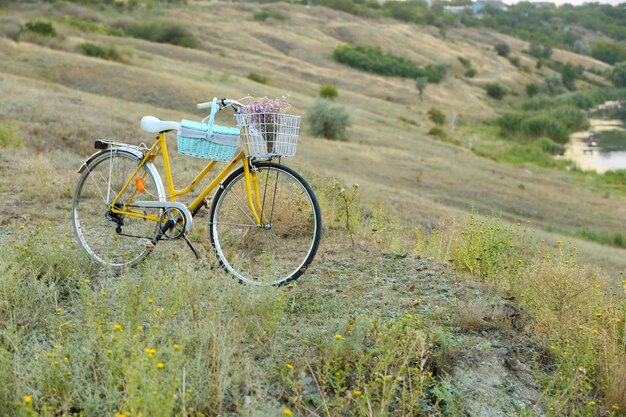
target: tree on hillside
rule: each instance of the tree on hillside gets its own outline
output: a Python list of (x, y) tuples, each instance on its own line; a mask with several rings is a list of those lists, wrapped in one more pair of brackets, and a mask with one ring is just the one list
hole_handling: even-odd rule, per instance
[(544, 78), (544, 87), (547, 94), (551, 95), (555, 95), (562, 94), (564, 90), (563, 82), (560, 76), (553, 75), (555, 76), (548, 76)]
[(544, 59), (549, 59), (552, 54), (552, 49), (549, 45), (545, 44), (540, 44), (533, 41), (530, 46), (528, 53), (532, 56), (539, 59), (543, 58)]
[(591, 56), (597, 59), (612, 65), (618, 62), (626, 60), (626, 50), (622, 44), (614, 42), (604, 42), (599, 42), (595, 45), (593, 47), (591, 51)]
[(578, 54), (588, 54), (589, 52), (589, 48), (587, 44), (582, 40), (581, 41), (580, 39), (575, 41), (572, 47), (572, 51)]
[(575, 80), (579, 78), (579, 73), (575, 66), (571, 63), (567, 63), (563, 65), (562, 64), (560, 72), (563, 86), (569, 90), (572, 91), (576, 89), (575, 83), (574, 85)]
[(488, 96), (496, 100), (500, 100), (506, 95), (506, 91), (504, 87), (501, 85), (497, 83), (487, 83), (489, 84), (485, 85), (485, 90)]
[(626, 61), (615, 64), (612, 74), (612, 80), (615, 87), (621, 88), (626, 87)]
[(528, 97), (532, 97), (536, 95), (540, 92), (540, 89), (538, 84), (533, 82), (534, 83), (528, 83), (526, 86), (526, 93)]
[(423, 97), (425, 89), (428, 83), (428, 78), (426, 77), (417, 77), (416, 80), (416, 86), (418, 89), (419, 93), (420, 101), (423, 101)]

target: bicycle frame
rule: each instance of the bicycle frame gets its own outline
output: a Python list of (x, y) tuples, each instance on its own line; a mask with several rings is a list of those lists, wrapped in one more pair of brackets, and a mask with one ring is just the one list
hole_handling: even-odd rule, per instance
[[(194, 179), (184, 189), (175, 189), (174, 182), (168, 152), (165, 134), (161, 131), (152, 146), (145, 154), (142, 160), (121, 189), (109, 204), (109, 208), (112, 213), (158, 222), (162, 221), (159, 216), (134, 211), (129, 208), (137, 193), (142, 191), (137, 183), (145, 179), (137, 176), (141, 168), (147, 163), (153, 162), (160, 153), (162, 156), (167, 186), (167, 197), (171, 202), (175, 202), (177, 197), (187, 194), (193, 190), (198, 184), (216, 165), (218, 161), (210, 161)], [(193, 216), (201, 209), (207, 195), (213, 191), (235, 168), (239, 162), (243, 163), (247, 192), (247, 198), (250, 209), (260, 228), (264, 226), (264, 217), (259, 195), (257, 173), (250, 169), (250, 159), (246, 157), (243, 151), (239, 151), (223, 170), (215, 178), (198, 196), (192, 203), (187, 206)], [(130, 198), (120, 207), (116, 207), (117, 202), (134, 180), (138, 186), (132, 193)]]

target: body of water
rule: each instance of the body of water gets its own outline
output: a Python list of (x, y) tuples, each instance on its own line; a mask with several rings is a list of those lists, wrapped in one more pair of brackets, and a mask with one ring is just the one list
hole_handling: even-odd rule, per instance
[[(626, 131), (623, 124), (620, 120), (612, 120), (590, 119), (591, 128), (590, 131), (578, 132), (572, 135), (570, 144), (568, 146), (564, 157), (577, 163), (580, 168), (584, 170), (594, 170), (600, 173), (603, 173), (609, 170), (626, 169)], [(589, 146), (588, 140), (591, 131), (596, 132), (598, 146)]]

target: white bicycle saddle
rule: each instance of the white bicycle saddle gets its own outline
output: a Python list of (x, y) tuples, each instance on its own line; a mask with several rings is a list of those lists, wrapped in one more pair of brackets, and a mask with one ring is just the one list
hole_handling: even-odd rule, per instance
[(141, 120), (140, 127), (145, 131), (152, 133), (158, 133), (167, 131), (172, 130), (180, 130), (180, 123), (173, 121), (162, 121), (157, 118), (153, 116), (144, 116)]

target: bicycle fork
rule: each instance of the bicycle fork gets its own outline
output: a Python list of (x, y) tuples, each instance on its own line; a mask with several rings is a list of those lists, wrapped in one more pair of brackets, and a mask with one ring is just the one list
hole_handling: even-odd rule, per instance
[(244, 165), (244, 173), (246, 181), (247, 197), (249, 206), (254, 217), (259, 227), (267, 227), (269, 224), (263, 211), (263, 205), (261, 204), (257, 173), (258, 169), (254, 165), (251, 170), (249, 160), (247, 157), (243, 165)]

